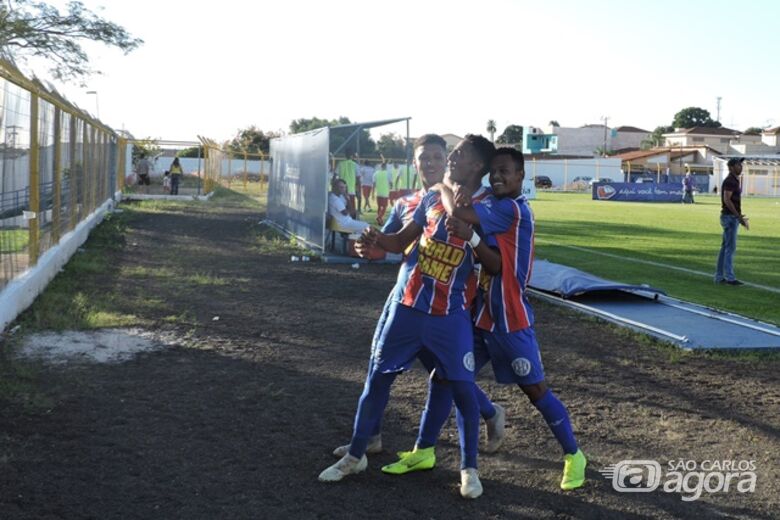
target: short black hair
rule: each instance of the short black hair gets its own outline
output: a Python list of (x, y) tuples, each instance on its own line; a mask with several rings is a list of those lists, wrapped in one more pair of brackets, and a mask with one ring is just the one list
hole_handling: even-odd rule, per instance
[(515, 148), (511, 147), (500, 147), (495, 150), (494, 157), (501, 155), (509, 155), (515, 163), (517, 169), (523, 171), (524, 169), (524, 157), (522, 153)]
[(728, 160), (727, 165), (728, 166), (735, 166), (738, 164), (742, 164), (746, 158), (742, 157), (738, 157), (740, 158), (732, 158)]
[(467, 134), (464, 138), (464, 140), (469, 142), (475, 149), (483, 162), (483, 167), (481, 172), (484, 176), (489, 170), (489, 167), (496, 150), (494, 144), (481, 135), (475, 134)]
[(446, 151), (447, 147), (447, 143), (440, 135), (436, 134), (429, 133), (421, 136), (416, 139), (413, 144), (413, 148), (415, 149), (419, 147), (431, 144), (440, 146)]

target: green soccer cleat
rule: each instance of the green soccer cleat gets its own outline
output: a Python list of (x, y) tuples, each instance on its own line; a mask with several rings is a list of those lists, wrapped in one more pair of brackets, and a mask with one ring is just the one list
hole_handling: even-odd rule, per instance
[(575, 454), (566, 454), (564, 457), (564, 467), (563, 476), (560, 487), (564, 490), (572, 490), (580, 487), (584, 484), (587, 459), (579, 448)]
[(398, 452), (399, 461), (382, 467), (381, 471), (385, 473), (399, 475), (411, 472), (431, 469), (435, 466), (436, 460), (434, 447), (421, 449), (417, 448), (410, 452)]

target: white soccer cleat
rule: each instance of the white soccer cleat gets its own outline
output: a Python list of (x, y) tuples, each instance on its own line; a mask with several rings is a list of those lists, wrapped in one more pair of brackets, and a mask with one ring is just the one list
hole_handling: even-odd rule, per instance
[[(376, 454), (381, 453), (383, 449), (382, 442), (381, 434), (379, 434), (370, 438), (366, 450), (365, 454)], [(337, 447), (333, 452), (333, 455), (337, 457), (342, 457), (349, 453), (350, 444)]]
[(484, 447), (482, 451), (485, 453), (494, 453), (499, 449), (503, 442), (505, 435), (506, 411), (501, 405), (493, 403), (496, 411), (494, 416), (486, 421), (487, 431), (487, 439)]
[(347, 475), (360, 473), (367, 468), (367, 459), (364, 454), (360, 459), (347, 454), (337, 462), (320, 473), (319, 480), (323, 482), (336, 482), (341, 480)]
[(469, 499), (475, 499), (482, 495), (483, 491), (483, 488), (479, 478), (477, 469), (472, 468), (461, 469), (461, 481), (460, 492), (462, 497)]

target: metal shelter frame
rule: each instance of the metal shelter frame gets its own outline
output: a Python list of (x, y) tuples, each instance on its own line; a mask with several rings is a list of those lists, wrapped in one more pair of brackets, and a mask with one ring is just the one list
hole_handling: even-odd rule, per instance
[(362, 130), (405, 121), (406, 123), (406, 137), (405, 141), (406, 159), (405, 163), (406, 167), (407, 183), (409, 182), (409, 167), (411, 164), (411, 158), (412, 150), (410, 140), (409, 122), (412, 117), (402, 117), (393, 119), (381, 120), (369, 122), (353, 123), (333, 126), (329, 126), (330, 130), (347, 129), (354, 128), (353, 132), (346, 139), (337, 149), (330, 152), (333, 157), (343, 150), (349, 144), (354, 140), (356, 141), (356, 153), (360, 156), (360, 142), (359, 135)]

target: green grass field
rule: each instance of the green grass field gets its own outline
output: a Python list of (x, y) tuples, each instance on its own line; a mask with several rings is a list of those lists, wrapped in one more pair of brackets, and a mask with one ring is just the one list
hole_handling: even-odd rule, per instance
[[(537, 198), (531, 202), (537, 222), (536, 257), (571, 266), (605, 278), (627, 283), (646, 283), (664, 290), (671, 296), (767, 321), (780, 325), (780, 203), (779, 199), (747, 198), (743, 200), (743, 212), (750, 217), (750, 231), (740, 228), (734, 264), (737, 277), (744, 281), (769, 287), (775, 291), (744, 286), (736, 287), (713, 284), (713, 276), (721, 240), (721, 228), (719, 223), (720, 199), (712, 196), (699, 196), (695, 205), (680, 204), (594, 201), (589, 194), (538, 192)], [(700, 271), (702, 275), (678, 271), (672, 267)], [(650, 265), (636, 260), (659, 263), (670, 267)]]

